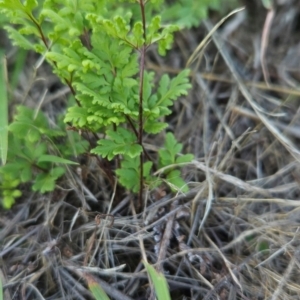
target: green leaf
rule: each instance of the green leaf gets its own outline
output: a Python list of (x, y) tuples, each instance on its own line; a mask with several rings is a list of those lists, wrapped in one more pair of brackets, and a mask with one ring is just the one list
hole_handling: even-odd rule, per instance
[(84, 127), (87, 123), (88, 112), (86, 108), (78, 107), (74, 106), (69, 108), (65, 118), (64, 121), (65, 123), (70, 122), (72, 122), (73, 125), (80, 128)]
[(155, 292), (158, 300), (171, 300), (168, 284), (166, 279), (162, 273), (155, 270), (155, 268), (148, 263), (144, 261), (143, 262), (146, 268), (148, 274), (154, 287)]
[(9, 162), (4, 166), (5, 167), (0, 168), (1, 173), (7, 174), (8, 175), (13, 179), (19, 179), (23, 182), (29, 181), (31, 178), (31, 170), (32, 166), (30, 162), (28, 160), (20, 158), (16, 159), (15, 157), (15, 161)]
[(169, 132), (169, 133), (166, 134), (166, 139), (164, 147), (164, 149), (160, 149), (159, 152), (160, 161), (161, 167), (167, 166), (175, 163), (177, 154), (182, 150), (182, 144), (178, 143), (173, 134)]
[(26, 139), (28, 141), (32, 142), (36, 142), (40, 140), (42, 134), (46, 134), (49, 137), (61, 136), (65, 134), (62, 131), (50, 128), (49, 127), (48, 122), (44, 114), (40, 112), (36, 114), (34, 110), (24, 106), (18, 106), (17, 109), (17, 114), (16, 114), (13, 122), (9, 126), (9, 130), (16, 136), (22, 139)]
[(17, 30), (10, 26), (5, 26), (6, 31), (7, 31), (10, 38), (13, 42), (13, 45), (15, 45), (27, 50), (30, 50), (34, 48), (34, 43), (32, 43), (26, 38)]
[(145, 70), (144, 74), (144, 78), (143, 93), (143, 100), (145, 103), (145, 104), (147, 103), (149, 98), (150, 98), (153, 86), (154, 72), (146, 72)]
[(106, 32), (113, 37), (123, 39), (121, 40), (125, 40), (128, 33), (130, 29), (130, 26), (129, 26), (124, 18), (120, 16), (116, 16), (113, 21), (109, 20), (103, 20), (102, 23), (104, 25), (105, 29)]
[(20, 178), (22, 182), (27, 182), (31, 180), (32, 178), (32, 171), (31, 166), (30, 164), (26, 165), (29, 167), (25, 167), (21, 170), (20, 174)]
[(132, 42), (136, 47), (136, 48), (140, 48), (143, 44), (144, 43), (143, 32), (143, 27), (142, 22), (136, 22), (134, 25), (132, 32), (133, 36), (131, 40)]
[(34, 191), (38, 191), (42, 193), (53, 191), (55, 188), (55, 184), (56, 180), (60, 177), (65, 173), (65, 169), (60, 167), (55, 167), (57, 168), (53, 168), (49, 173), (42, 173), (37, 175), (35, 182), (32, 187), (33, 192)]
[(97, 300), (110, 300), (110, 299), (102, 288), (94, 278), (93, 276), (89, 274), (85, 274), (85, 278), (87, 281), (88, 287), (91, 292), (95, 298)]
[(184, 192), (188, 192), (189, 189), (185, 182), (181, 177), (181, 172), (178, 170), (173, 170), (167, 174), (167, 182), (169, 186), (170, 186), (172, 191), (177, 192), (179, 191)]
[(145, 132), (152, 134), (156, 134), (160, 132), (164, 129), (168, 127), (168, 124), (166, 123), (159, 122), (155, 120), (156, 121), (147, 120), (144, 125), (144, 128)]
[(131, 132), (119, 126), (116, 131), (108, 130), (106, 135), (111, 139), (103, 139), (97, 142), (99, 146), (91, 150), (91, 152), (108, 158), (108, 160), (112, 160), (116, 155), (120, 154), (127, 155), (132, 158), (138, 156), (142, 151), (142, 147), (137, 143), (137, 139), (135, 135)]
[(25, 1), (24, 2), (24, 6), (28, 12), (32, 12), (32, 10), (38, 6), (38, 2), (35, 0), (27, 0)]
[(21, 1), (17, 0), (4, 0), (0, 2), (0, 9), (17, 10), (24, 10), (24, 6), (22, 5)]
[(1, 203), (2, 201), (2, 206), (6, 209), (10, 209), (13, 204), (15, 203), (15, 199), (21, 196), (22, 194), (20, 190), (19, 190), (15, 188), (19, 185), (20, 181), (19, 179), (15, 179), (9, 174), (5, 172), (4, 173), (3, 166), (0, 170), (3, 175), (2, 177), (2, 181), (0, 186), (0, 190), (2, 194), (2, 198)]
[(259, 252), (263, 252), (269, 250), (270, 250), (269, 243), (267, 241), (263, 240), (264, 241), (259, 241), (257, 245), (257, 248)]
[(163, 75), (160, 81), (158, 91), (159, 98), (157, 104), (157, 105), (164, 106), (168, 106), (172, 105), (174, 100), (176, 100), (179, 96), (183, 95), (187, 95), (187, 90), (192, 86), (189, 82), (188, 76), (190, 71), (188, 70), (183, 70), (175, 77), (171, 80), (169, 78), (167, 74)]
[[(137, 74), (138, 70), (138, 59), (136, 54), (128, 54), (130, 55), (126, 64), (123, 64), (125, 65), (120, 68), (122, 78), (129, 78)], [(136, 82), (137, 85), (137, 81), (134, 79)]]
[[(159, 166), (164, 167), (175, 164), (186, 163), (190, 162), (193, 158), (193, 154), (188, 154), (180, 156), (179, 155), (182, 149), (182, 144), (178, 143), (172, 133), (167, 133), (164, 148), (159, 150)], [(175, 192), (179, 190), (186, 193), (189, 189), (185, 182), (181, 176), (181, 172), (173, 167), (173, 168), (169, 169), (164, 172), (167, 178), (167, 182), (173, 191)]]
[(34, 149), (31, 149), (29, 158), (30, 156), (35, 161), (40, 159), (40, 157), (44, 155), (47, 151), (47, 144), (43, 142), (42, 142), (38, 144), (33, 143), (35, 144), (27, 143), (26, 145), (29, 150), (29, 147), (34, 147)]
[(190, 162), (194, 159), (194, 155), (190, 154), (187, 154), (177, 157), (175, 163), (179, 164), (182, 163), (188, 163)]
[(32, 122), (28, 121), (15, 121), (9, 125), (9, 130), (13, 132), (14, 134), (20, 138), (24, 138), (24, 137), (28, 136), (28, 140), (31, 142), (35, 142), (39, 140), (40, 138), (40, 133), (38, 128), (33, 127), (33, 126)]
[(172, 155), (173, 156), (174, 156), (179, 153), (182, 149), (182, 144), (177, 142), (177, 141), (174, 136), (171, 132), (170, 132), (166, 134), (166, 139), (165, 146)]
[(174, 38), (172, 33), (179, 30), (179, 27), (175, 25), (170, 25), (166, 27), (165, 27), (162, 32), (158, 41), (158, 50), (159, 54), (163, 56), (166, 55), (166, 50), (172, 49), (171, 48)]
[(149, 161), (149, 162), (144, 163), (143, 166), (143, 174), (145, 178), (149, 177), (150, 176), (150, 172), (153, 165), (153, 163)]
[(6, 209), (10, 209), (13, 205), (15, 202), (15, 198), (12, 196), (4, 196), (2, 202), (3, 207)]
[(78, 163), (73, 161), (68, 160), (54, 155), (53, 155), (44, 154), (40, 156), (38, 160), (38, 163), (45, 162), (59, 163), (64, 164), (69, 164), (78, 165)]
[(0, 153), (2, 165), (5, 165), (6, 163), (8, 147), (8, 103), (6, 85), (7, 85), (6, 70), (6, 60), (3, 51), (0, 51)]
[(140, 175), (139, 166), (140, 164), (139, 157), (131, 158), (127, 156), (126, 155), (121, 163), (121, 168), (116, 170), (116, 174), (118, 175), (120, 183), (129, 190), (136, 192), (139, 190), (140, 184)]
[(189, 70), (184, 70), (171, 80), (167, 74), (166, 74), (161, 77), (157, 91), (157, 93), (151, 95), (151, 91), (152, 85), (151, 78), (145, 71), (145, 80), (143, 97), (144, 105), (144, 113), (145, 117), (151, 120), (156, 120), (161, 117), (171, 114), (171, 110), (167, 108), (172, 105), (174, 101), (178, 99), (179, 96), (187, 94), (187, 91), (191, 86), (188, 78)]
[(160, 38), (159, 29), (160, 31), (161, 25), (161, 16), (154, 16), (156, 17), (152, 18), (151, 22), (147, 29), (147, 44), (150, 44), (154, 42), (155, 40)]
[(139, 189), (140, 184), (139, 181), (139, 173), (137, 170), (128, 168), (126, 169), (125, 170), (124, 163), (123, 161), (122, 163), (122, 168), (116, 170), (116, 174), (118, 175), (120, 184), (130, 191), (137, 192)]
[(82, 66), (81, 57), (75, 53), (72, 49), (67, 49), (69, 50), (63, 49), (68, 53), (63, 53), (49, 52), (46, 54), (46, 58), (52, 61), (55, 61), (58, 69), (64, 69), (68, 71), (68, 73), (67, 74), (72, 72), (72, 71), (76, 69), (80, 69)]

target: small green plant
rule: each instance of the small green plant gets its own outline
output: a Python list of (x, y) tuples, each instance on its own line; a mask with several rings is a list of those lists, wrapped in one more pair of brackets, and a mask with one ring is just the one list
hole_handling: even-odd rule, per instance
[[(20, 183), (32, 182), (32, 191), (37, 191), (43, 193), (54, 190), (56, 180), (62, 176), (66, 170), (65, 165), (70, 164), (77, 164), (77, 163), (61, 157), (70, 157), (69, 148), (55, 146), (67, 139), (65, 128), (50, 128), (46, 116), (40, 112), (36, 113), (35, 111), (24, 106), (18, 106), (14, 121), (9, 125), (9, 142), (10, 150), (9, 150), (6, 164), (0, 168), (0, 183), (2, 194), (2, 205), (6, 208), (10, 208), (17, 197), (21, 196), (21, 192), (18, 188)], [(73, 140), (74, 153), (80, 154), (87, 150), (87, 142), (82, 140), (80, 136), (75, 132), (71, 132)]]
[[(39, 1), (1, 0), (0, 9), (9, 19), (12, 25), (5, 27), (15, 44), (26, 49), (31, 49), (42, 54), (51, 65), (63, 83), (67, 84), (77, 102), (68, 108), (64, 121), (77, 129), (91, 132), (96, 136), (100, 137), (95, 148), (90, 151), (106, 160), (118, 160), (120, 168), (115, 171), (120, 184), (129, 190), (138, 193), (141, 202), (144, 186), (156, 187), (165, 181), (172, 190), (188, 191), (188, 187), (181, 177), (180, 170), (181, 165), (192, 160), (192, 155), (178, 155), (182, 147), (171, 133), (166, 134), (164, 148), (159, 151), (156, 158), (151, 159), (143, 144), (144, 134), (158, 134), (169, 126), (163, 119), (170, 114), (173, 103), (181, 96), (187, 95), (190, 84), (188, 79), (189, 71), (185, 70), (172, 78), (166, 74), (160, 78), (153, 72), (145, 71), (145, 58), (148, 47), (157, 46), (158, 52), (163, 56), (172, 45), (174, 32), (182, 28), (197, 25), (206, 15), (209, 8), (219, 8), (220, 0), (198, 2), (197, 0), (179, 1), (171, 6), (164, 0), (99, 1), (93, 0), (84, 1), (52, 0)], [(53, 189), (55, 179), (62, 175), (63, 171), (59, 166), (52, 167), (51, 172), (42, 173), (44, 169), (49, 170), (47, 164), (59, 162), (42, 160), (38, 157), (46, 157), (47, 149), (41, 140), (40, 124), (36, 124), (34, 130), (30, 128), (30, 139), (25, 141), (25, 149), (34, 148), (34, 154), (25, 158), (20, 156), (14, 167), (23, 166), (20, 181), (28, 180), (32, 175), (32, 166), (41, 171), (40, 176), (34, 180), (33, 189), (43, 192)], [(16, 133), (26, 129), (18, 128), (18, 116), (9, 128), (12, 132)], [(8, 164), (1, 172), (7, 172), (14, 178), (12, 165)], [(154, 176), (153, 171), (158, 168), (166, 168), (161, 177)], [(12, 139), (9, 143), (20, 143), (20, 133), (16, 142)], [(55, 137), (47, 132), (49, 138)]]

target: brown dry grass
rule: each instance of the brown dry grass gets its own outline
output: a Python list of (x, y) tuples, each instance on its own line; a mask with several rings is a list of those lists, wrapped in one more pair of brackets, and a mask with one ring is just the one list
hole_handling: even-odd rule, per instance
[[(66, 180), (51, 194), (43, 196), (24, 191), (25, 196), (10, 212), (1, 212), (0, 219), (1, 262), (0, 277), (5, 287), (5, 299), (92, 299), (84, 279), (89, 273), (100, 283), (112, 299), (153, 299), (141, 258), (146, 254), (148, 261), (165, 273), (173, 299), (300, 299), (299, 217), (300, 145), (300, 124), (299, 117), (300, 97), (299, 83), (300, 78), (299, 23), (300, 7), (297, 1), (279, 1), (272, 15), (271, 26), (263, 21), (271, 17), (261, 6), (253, 13), (251, 2), (245, 1), (249, 15), (242, 11), (229, 18), (201, 47), (197, 47), (221, 17), (213, 16), (196, 29), (179, 33), (174, 48), (164, 61), (153, 52), (149, 52), (147, 67), (162, 73), (178, 73), (191, 58), (195, 58), (191, 64), (193, 88), (188, 98), (182, 99), (175, 105), (173, 114), (168, 120), (171, 129), (185, 146), (185, 151), (195, 154), (195, 160), (184, 168), (185, 177), (191, 188), (187, 194), (167, 195), (164, 190), (148, 191), (143, 212), (136, 214), (134, 206), (134, 198), (130, 195), (122, 195), (105, 181), (95, 161), (87, 159), (80, 169), (85, 176), (80, 177), (75, 169), (70, 169)], [(35, 107), (44, 93), (49, 88), (41, 106), (51, 119), (64, 108), (68, 90), (61, 86), (44, 63), (33, 73), (31, 66), (36, 63), (36, 57), (29, 54), (27, 64), (20, 78), (20, 84), (14, 96), (17, 104), (25, 99), (27, 105)], [(155, 152), (161, 144), (160, 137), (155, 140), (149, 137), (144, 144)], [(96, 213), (90, 211), (104, 212), (114, 216), (113, 225), (110, 217), (102, 215), (100, 222), (95, 222)]]

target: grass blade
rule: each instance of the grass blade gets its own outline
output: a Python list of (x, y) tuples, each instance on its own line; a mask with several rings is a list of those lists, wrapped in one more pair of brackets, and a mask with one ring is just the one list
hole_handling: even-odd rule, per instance
[(158, 300), (171, 300), (168, 286), (167, 281), (163, 274), (155, 270), (155, 268), (146, 262), (145, 261), (143, 262), (147, 270), (149, 276), (153, 284), (156, 294)]
[(0, 300), (3, 300), (3, 288), (1, 278), (0, 281)]
[(60, 163), (65, 164), (69, 164), (78, 165), (78, 163), (73, 161), (68, 160), (54, 155), (49, 155), (43, 154), (45, 155), (41, 155), (38, 160), (38, 163), (45, 162)]
[(7, 92), (6, 85), (7, 81), (6, 70), (6, 61), (5, 56), (3, 51), (0, 51), (0, 155), (1, 157), (2, 165), (6, 164), (8, 145), (8, 105)]
[(93, 277), (94, 276), (88, 275), (90, 274), (85, 274), (85, 278), (87, 281), (88, 287), (91, 292), (95, 298), (97, 300), (110, 300), (110, 299), (102, 288), (98, 283)]

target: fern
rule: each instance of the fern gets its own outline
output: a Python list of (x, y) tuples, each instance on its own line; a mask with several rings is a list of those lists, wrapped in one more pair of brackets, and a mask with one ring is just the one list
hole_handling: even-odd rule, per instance
[[(156, 73), (146, 71), (144, 63), (147, 49), (155, 44), (160, 55), (165, 55), (172, 45), (174, 33), (181, 28), (196, 25), (207, 13), (209, 8), (218, 8), (220, 0), (198, 2), (197, 0), (176, 1), (172, 4), (162, 0), (138, 1), (93, 0), (81, 1), (55, 0), (35, 1), (0, 0), (0, 11), (6, 15), (12, 25), (5, 27), (15, 44), (26, 49), (32, 49), (43, 55), (64, 84), (69, 86), (76, 101), (68, 108), (63, 121), (78, 130), (85, 130), (100, 138), (97, 142), (97, 146), (91, 152), (109, 160), (117, 159), (121, 161), (121, 167), (115, 171), (120, 183), (127, 189), (138, 193), (141, 198), (143, 186), (153, 187), (162, 184), (162, 179), (152, 176), (152, 168), (185, 163), (192, 159), (191, 155), (179, 156), (182, 147), (171, 134), (167, 133), (164, 148), (160, 150), (157, 157), (150, 161), (143, 144), (143, 134), (158, 134), (169, 126), (163, 119), (171, 113), (174, 101), (187, 94), (190, 87), (189, 78), (189, 70), (184, 70), (174, 77), (164, 74), (158, 81)], [(32, 189), (43, 193), (54, 189), (56, 180), (63, 176), (64, 164), (69, 164), (72, 154), (84, 151), (83, 144), (77, 136), (72, 149), (58, 145), (54, 147), (57, 137), (66, 138), (65, 132), (60, 129), (49, 128), (47, 119), (41, 114), (37, 114), (21, 106), (10, 126), (11, 135), (10, 142), (12, 146), (24, 150), (22, 154), (12, 151), (10, 161), (1, 171), (15, 178), (15, 172), (19, 172), (22, 182), (32, 182)], [(173, 166), (163, 174), (172, 190), (181, 189), (186, 192), (187, 188), (182, 178), (179, 167)], [(23, 139), (26, 134), (28, 139)]]
[(120, 127), (116, 131), (108, 130), (107, 134), (110, 139), (103, 139), (97, 142), (99, 146), (92, 150), (92, 153), (98, 154), (111, 160), (118, 154), (126, 154), (128, 157), (133, 158), (139, 155), (142, 151), (142, 146), (137, 144), (136, 136), (129, 131), (125, 129)]
[[(167, 133), (164, 148), (159, 150), (159, 167), (161, 168), (166, 167), (172, 165), (178, 165), (188, 163), (193, 159), (193, 154), (178, 155), (182, 149), (182, 144), (178, 143), (172, 133)], [(179, 167), (174, 166), (174, 167), (168, 169), (163, 173), (166, 175), (166, 179), (172, 190), (177, 191), (175, 190), (180, 190), (184, 192), (188, 191), (186, 184), (181, 177), (180, 171), (177, 169), (175, 169)]]
[[(146, 100), (145, 108), (146, 110), (145, 114), (151, 119), (156, 119), (160, 117), (165, 116), (171, 113), (171, 111), (168, 107), (172, 106), (174, 101), (181, 95), (187, 95), (187, 91), (191, 86), (188, 80), (189, 70), (184, 70), (171, 80), (167, 74), (163, 75), (159, 83), (157, 93), (150, 96), (151, 91), (149, 91), (149, 95), (144, 95), (144, 99)], [(147, 87), (144, 89), (147, 90)]]
[[(127, 156), (125, 156), (122, 162), (121, 167), (121, 168), (116, 170), (116, 174), (118, 175), (120, 183), (129, 190), (133, 191), (134, 192), (138, 192), (140, 188), (140, 162), (138, 157), (134, 157), (134, 158)], [(151, 177), (150, 173), (152, 166), (152, 162), (147, 162), (143, 164), (143, 166), (144, 174), (143, 179), (147, 182), (149, 186), (154, 187), (158, 185), (162, 181), (159, 181), (155, 178)]]

